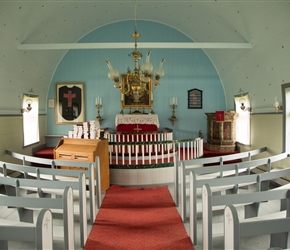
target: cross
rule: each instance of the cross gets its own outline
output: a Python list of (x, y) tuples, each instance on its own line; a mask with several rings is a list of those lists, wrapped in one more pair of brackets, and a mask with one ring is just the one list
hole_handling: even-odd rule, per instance
[(76, 97), (76, 96), (75, 92), (73, 95), (72, 91), (68, 91), (68, 93), (66, 94), (64, 94), (64, 98), (67, 98), (68, 102), (67, 107), (72, 107), (72, 99)]
[(137, 128), (139, 127), (133, 129), (136, 130), (138, 131), (143, 129), (141, 128)]

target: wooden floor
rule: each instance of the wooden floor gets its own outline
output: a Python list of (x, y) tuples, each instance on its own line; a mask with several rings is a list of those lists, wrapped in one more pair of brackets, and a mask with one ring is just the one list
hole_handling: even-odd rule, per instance
[[(241, 243), (241, 249), (269, 249), (269, 236), (262, 236), (258, 237), (246, 238)], [(18, 216), (16, 210), (13, 208), (8, 208), (0, 207), (0, 216), (3, 218), (18, 220)], [(20, 249), (34, 249), (34, 244), (27, 242), (9, 242), (9, 249), (17, 250)], [(278, 202), (269, 202), (261, 205), (261, 213), (267, 213), (271, 212), (278, 211), (279, 207)], [(195, 250), (202, 250), (202, 233), (201, 228), (202, 228), (200, 215), (198, 221), (198, 245), (194, 246)], [(215, 250), (219, 249), (223, 249), (223, 238), (218, 238), (213, 240), (214, 248)], [(77, 222), (75, 225), (76, 249), (83, 249), (80, 247), (79, 234), (79, 225)], [(61, 215), (54, 215), (54, 222), (53, 222), (55, 226), (62, 224), (62, 219)], [(54, 249), (63, 249), (63, 243), (61, 239), (54, 241)], [(214, 221), (218, 222), (219, 221), (223, 221), (223, 216), (222, 212), (218, 212), (214, 218)], [(188, 233), (189, 231), (189, 224), (187, 221), (184, 225)], [(4, 192), (3, 186), (0, 186), (0, 192)], [(239, 214), (243, 215), (242, 214), (243, 212), (240, 208)], [(88, 224), (89, 227), (88, 232), (91, 230), (91, 226)], [(173, 192), (172, 188), (169, 187), (170, 191)]]

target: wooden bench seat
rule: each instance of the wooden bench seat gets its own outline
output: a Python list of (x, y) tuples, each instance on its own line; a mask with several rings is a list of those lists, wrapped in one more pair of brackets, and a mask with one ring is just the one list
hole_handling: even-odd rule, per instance
[[(21, 222), (33, 223), (33, 209), (62, 209), (63, 213), (63, 234), (64, 236), (62, 240), (64, 243), (64, 249), (74, 249), (75, 247), (74, 225), (73, 204), (73, 194), (72, 188), (67, 186), (63, 190), (63, 194), (61, 198), (52, 198), (18, 197), (19, 190), (22, 186), (20, 185), (20, 181), (17, 179), (6, 177), (1, 177), (0, 183), (7, 186), (14, 186), (17, 190), (17, 196), (1, 196), (0, 200), (2, 205), (7, 206), (15, 206), (16, 208)], [(10, 202), (14, 201), (16, 203), (14, 205)], [(42, 187), (38, 185), (37, 187)]]
[[(235, 174), (231, 176), (227, 176), (224, 172), (229, 171), (230, 165), (225, 165), (214, 167), (208, 167), (201, 169), (195, 169), (190, 171), (190, 189), (189, 200), (190, 214), (189, 212), (190, 220), (190, 236), (194, 244), (196, 244), (197, 236), (197, 215), (199, 211), (197, 210), (198, 198), (198, 194), (204, 184), (209, 184), (211, 188), (214, 188), (214, 192), (226, 191), (228, 193), (237, 193), (239, 188), (243, 187), (244, 188), (253, 183), (258, 183), (257, 190), (268, 190), (269, 186), (269, 181), (273, 176), (268, 176), (269, 179), (265, 179), (259, 182), (257, 179), (258, 174), (255, 174), (240, 176), (241, 171), (247, 174), (250, 174), (250, 170), (251, 168), (266, 164), (268, 165), (268, 170), (270, 173), (271, 167), (271, 163), (288, 158), (288, 153), (283, 153), (277, 155), (252, 161), (244, 162), (235, 166)], [(223, 178), (212, 178), (212, 171), (207, 168), (216, 168), (219, 172)], [(199, 175), (195, 172), (204, 172), (209, 170), (208, 174), (210, 175), (210, 178), (205, 178), (199, 179)], [(282, 175), (287, 175), (284, 171), (279, 174)], [(271, 172), (276, 172), (276, 170), (272, 170)], [(203, 173), (203, 177), (207, 176)]]
[(231, 249), (240, 250), (240, 239), (244, 237), (253, 237), (253, 236), (270, 234), (270, 244), (269, 249), (288, 249), (288, 237), (290, 230), (289, 223), (290, 225), (289, 208), (289, 192), (287, 189), (287, 197), (285, 197), (288, 201), (287, 212), (287, 216), (283, 218), (278, 217), (272, 218), (265, 216), (257, 220), (248, 219), (244, 220), (240, 220), (238, 216), (237, 212), (233, 205), (227, 205), (224, 211), (224, 226), (225, 230), (224, 235), (224, 249)]
[[(269, 182), (274, 179), (284, 177), (290, 175), (290, 169), (279, 169), (281, 170), (274, 169), (274, 170), (260, 174), (256, 175), (238, 176), (227, 178), (211, 180), (204, 184), (202, 188), (202, 213), (203, 235), (203, 239), (205, 246), (212, 246), (212, 238), (218, 236), (222, 234), (221, 229), (216, 235), (216, 231), (214, 231), (214, 228), (224, 228), (219, 225), (212, 224), (213, 212), (222, 207), (223, 209), (226, 205), (231, 204), (235, 206), (239, 205), (245, 206), (245, 218), (254, 217), (258, 215), (259, 211), (259, 201), (257, 198), (257, 202), (253, 204), (241, 195), (238, 196), (234, 195), (221, 195), (215, 193), (218, 187), (222, 187), (226, 185), (232, 184), (232, 186), (236, 186), (241, 187), (241, 185), (252, 183), (256, 186), (255, 191), (261, 192), (263, 187), (269, 186)], [(290, 185), (286, 185), (282, 187), (269, 190), (268, 192), (280, 190), (284, 190), (290, 188)], [(283, 202), (281, 207), (283, 210)], [(250, 195), (245, 197), (251, 197)]]
[[(35, 224), (16, 221), (4, 219), (0, 219), (0, 250), (9, 250), (9, 245), (8, 241), (28, 241), (35, 242), (35, 249), (44, 250), (53, 248), (52, 221), (52, 215), (49, 209), (42, 209), (38, 215), (37, 220)], [(1, 206), (17, 206), (21, 205), (18, 199), (14, 197), (5, 197), (1, 197)]]
[[(59, 195), (63, 195), (64, 191), (68, 185), (72, 189), (70, 193), (71, 197), (69, 198), (73, 200), (74, 194), (73, 187), (76, 192), (77, 190), (78, 204), (78, 208), (77, 214), (79, 215), (80, 225), (80, 238), (81, 246), (83, 247), (86, 241), (88, 235), (87, 228), (87, 216), (85, 196), (86, 189), (85, 186), (85, 176), (82, 172), (79, 177), (74, 181), (71, 182), (67, 181), (41, 180), (27, 179), (20, 178), (0, 177), (0, 183), (4, 185), (6, 190), (6, 194), (9, 195), (20, 196), (20, 189), (23, 189), (31, 191), (35, 191), (38, 195), (38, 197), (46, 199), (47, 195), (44, 194), (49, 194), (49, 198), (52, 198), (51, 194)], [(20, 215), (21, 220), (28, 221), (32, 222), (32, 213), (27, 212), (25, 209), (18, 209), (19, 217)], [(59, 213), (60, 208), (62, 211), (63, 214), (63, 208), (61, 206), (57, 207), (53, 207), (53, 202), (50, 207), (50, 209), (58, 209), (55, 212)], [(72, 214), (74, 214), (74, 210), (72, 207)], [(70, 219), (74, 220), (72, 215)], [(65, 224), (63, 229), (66, 229)], [(73, 221), (69, 223), (73, 223)]]
[[(47, 159), (36, 157), (25, 155), (15, 152), (8, 150), (4, 151), (12, 157), (21, 160), (23, 165), (27, 166), (30, 163), (34, 163), (41, 164), (50, 165), (52, 169), (56, 169), (58, 166), (69, 167), (74, 170), (80, 170), (85, 173), (87, 181), (87, 185), (89, 186), (90, 197), (91, 201), (95, 200), (97, 208), (100, 208), (102, 200), (101, 190), (101, 186), (100, 167), (99, 157), (95, 157), (95, 162), (83, 162), (77, 161), (59, 160), (55, 160)], [(94, 214), (93, 208), (93, 204), (90, 204), (91, 214)], [(44, 170), (41, 170), (42, 174), (48, 173)], [(89, 167), (92, 166), (93, 170), (93, 175)], [(65, 175), (61, 174), (60, 173), (61, 177), (65, 179)], [(67, 172), (69, 177), (72, 173)], [(76, 175), (79, 176), (79, 173)]]
[[(262, 147), (257, 149), (240, 153), (227, 155), (219, 156), (204, 158), (200, 158), (188, 160), (181, 161), (180, 180), (180, 196), (181, 216), (184, 222), (185, 221), (186, 211), (186, 196), (187, 184), (189, 181), (189, 177), (190, 171), (194, 169), (199, 177), (197, 178), (214, 178), (232, 175), (236, 173), (237, 163), (235, 163), (224, 165), (225, 162), (230, 161), (236, 160), (251, 161), (253, 156), (256, 156), (263, 153), (267, 151), (267, 147)], [(209, 164), (216, 164), (218, 161), (219, 165), (204, 167), (204, 165)], [(237, 170), (240, 172), (245, 171), (244, 170)], [(207, 175), (206, 177), (203, 175)]]

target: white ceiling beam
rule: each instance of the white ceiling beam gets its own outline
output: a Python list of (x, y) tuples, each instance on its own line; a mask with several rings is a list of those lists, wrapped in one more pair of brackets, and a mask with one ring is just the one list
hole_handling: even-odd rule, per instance
[[(121, 49), (134, 48), (134, 43), (53, 43), (51, 44), (20, 44), (18, 48), (20, 50), (59, 50), (80, 49)], [(140, 42), (142, 43), (138, 43), (138, 48), (146, 48), (169, 49), (251, 49), (252, 45), (249, 43), (198, 43), (191, 42), (187, 43), (177, 42), (159, 42), (155, 43), (151, 42), (145, 43)]]

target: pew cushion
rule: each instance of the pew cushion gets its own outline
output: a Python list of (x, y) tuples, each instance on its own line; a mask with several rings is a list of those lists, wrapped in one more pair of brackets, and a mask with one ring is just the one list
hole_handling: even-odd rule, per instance
[(54, 159), (54, 148), (52, 147), (48, 147), (37, 151), (33, 153), (33, 156), (43, 158), (50, 159)]
[[(54, 148), (52, 147), (48, 147), (41, 149), (35, 152), (33, 152), (33, 156), (36, 157), (48, 159), (54, 159)], [(40, 167), (44, 167), (49, 168), (52, 166), (48, 165), (40, 164), (36, 163), (32, 163), (33, 166)]]

